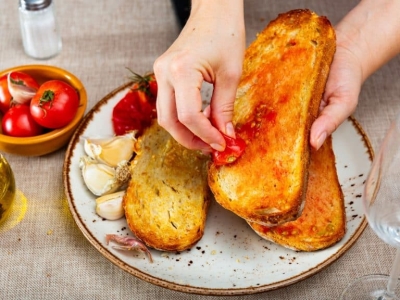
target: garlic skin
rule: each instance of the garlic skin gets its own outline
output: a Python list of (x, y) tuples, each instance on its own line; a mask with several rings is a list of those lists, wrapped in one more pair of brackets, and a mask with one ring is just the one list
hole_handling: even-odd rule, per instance
[(114, 193), (105, 195), (100, 197), (96, 199), (96, 213), (101, 217), (108, 220), (117, 220), (121, 218), (125, 215), (123, 207), (123, 197), (126, 191), (121, 191)]
[(80, 159), (80, 166), (84, 182), (89, 190), (96, 196), (100, 196), (112, 193), (119, 189), (124, 183), (120, 181), (116, 178), (116, 170), (108, 165), (102, 164), (91, 158), (85, 156)]
[(7, 76), (7, 81), (8, 89), (12, 98), (13, 101), (22, 104), (28, 103), (35, 95), (37, 91), (37, 90), (34, 89), (20, 84), (14, 83), (11, 79), (11, 71)]
[(117, 167), (120, 162), (125, 161), (129, 161), (132, 157), (134, 153), (134, 144), (136, 140), (135, 136), (136, 132), (132, 132), (124, 135), (107, 138), (84, 138), (84, 149), (86, 154), (90, 157), (96, 160), (101, 163), (105, 164), (111, 167)]

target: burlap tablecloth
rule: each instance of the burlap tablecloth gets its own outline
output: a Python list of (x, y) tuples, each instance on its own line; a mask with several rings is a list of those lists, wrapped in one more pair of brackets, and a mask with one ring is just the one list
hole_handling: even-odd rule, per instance
[[(14, 170), (20, 198), (26, 202), (26, 212), (23, 218), (0, 232), (0, 299), (227, 299), (336, 299), (349, 282), (362, 275), (372, 273), (389, 273), (395, 250), (384, 244), (368, 227), (354, 246), (335, 262), (310, 278), (281, 289), (254, 295), (225, 297), (192, 295), (162, 288), (140, 280), (115, 266), (97, 251), (84, 237), (71, 216), (63, 189), (62, 170), (65, 148), (54, 153), (40, 157), (24, 157), (8, 154), (4, 154)], [(19, 65), (40, 63), (54, 65), (67, 69), (78, 76), (83, 82), (87, 90), (89, 99), (88, 110), (107, 94), (127, 81), (126, 66), (143, 74), (152, 69), (153, 62), (173, 41), (180, 31), (169, 0), (156, 1), (136, 0), (97, 1), (93, 0), (56, 1), (57, 15), (63, 41), (63, 51), (55, 58), (44, 61), (37, 61), (26, 56), (23, 51), (18, 18), (18, 0), (1, 0), (0, 5), (0, 70)], [(363, 87), (358, 108), (354, 115), (366, 132), (372, 144), (376, 150), (391, 120), (399, 109), (400, 81), (400, 59), (396, 58), (372, 76)], [(353, 0), (324, 1), (314, 0), (271, 1), (245, 0), (245, 13), (248, 43), (254, 39), (256, 33), (281, 12), (296, 8), (310, 8), (319, 14), (327, 16), (334, 25), (359, 1)], [(21, 211), (24, 203), (20, 204)]]

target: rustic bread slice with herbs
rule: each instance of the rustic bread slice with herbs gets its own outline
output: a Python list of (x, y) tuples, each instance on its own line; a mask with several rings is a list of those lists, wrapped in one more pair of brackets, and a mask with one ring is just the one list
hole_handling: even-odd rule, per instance
[(253, 230), (263, 238), (292, 249), (304, 251), (313, 251), (322, 249), (330, 246), (341, 240), (345, 233), (346, 229), (346, 219), (344, 202), (344, 198), (338, 178), (335, 162), (335, 158), (332, 146), (332, 139), (328, 138), (321, 148), (317, 151), (312, 150), (309, 171), (307, 192), (304, 210), (298, 219), (275, 227), (269, 227), (254, 223), (249, 223)]
[(123, 201), (125, 213), (128, 225), (132, 232), (148, 246), (159, 250), (170, 251), (180, 251), (189, 248), (203, 236), (207, 213), (211, 196), (207, 182), (207, 165), (210, 158), (196, 151), (186, 149), (175, 141), (165, 130), (158, 125), (156, 120), (152, 124), (139, 138), (135, 146), (137, 155), (132, 163), (131, 172), (132, 176)]
[(234, 105), (233, 123), (238, 136), (245, 140), (246, 148), (242, 156), (233, 163), (221, 166), (211, 164), (209, 171), (209, 184), (217, 202), (248, 221), (273, 226), (296, 219), (301, 212), (306, 193), (310, 147), (309, 142), (309, 133), (311, 125), (316, 118), (335, 49), (335, 33), (327, 18), (318, 16), (309, 10), (295, 10), (280, 15), (263, 30), (245, 52), (243, 71)]

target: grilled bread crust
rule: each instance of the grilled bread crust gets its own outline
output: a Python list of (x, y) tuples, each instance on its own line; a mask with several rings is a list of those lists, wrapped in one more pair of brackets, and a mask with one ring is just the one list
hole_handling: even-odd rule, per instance
[(246, 141), (247, 146), (242, 156), (234, 163), (222, 166), (210, 165), (208, 181), (217, 203), (248, 221), (273, 226), (296, 219), (303, 208), (307, 184), (307, 170), (309, 162), (309, 130), (316, 117), (335, 50), (335, 33), (327, 18), (318, 16), (309, 10), (295, 10), (280, 15), (263, 30), (245, 52), (243, 70), (234, 105), (233, 122), (237, 135)]
[(148, 246), (157, 250), (170, 251), (181, 251), (189, 248), (203, 236), (207, 213), (211, 197), (211, 193), (207, 183), (207, 166), (210, 158), (198, 152), (186, 149), (175, 141), (169, 134), (154, 121), (138, 140), (135, 146), (137, 155), (133, 161), (131, 169), (132, 177), (123, 200), (123, 204), (128, 225), (132, 232)]
[(345, 233), (346, 229), (346, 221), (344, 201), (344, 197), (338, 179), (335, 163), (335, 157), (332, 148), (332, 141), (329, 137), (321, 148), (317, 151), (312, 150), (309, 171), (308, 185), (305, 206), (301, 216), (297, 220), (274, 227), (268, 227), (254, 223), (249, 223), (253, 230), (263, 238), (292, 249), (304, 251), (313, 251), (322, 249), (330, 246), (341, 240)]

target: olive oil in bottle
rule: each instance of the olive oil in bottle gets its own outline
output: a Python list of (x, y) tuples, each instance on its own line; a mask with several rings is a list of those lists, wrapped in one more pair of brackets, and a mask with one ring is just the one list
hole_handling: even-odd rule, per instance
[(12, 204), (13, 204), (16, 192), (15, 181), (13, 173), (10, 166), (5, 158), (0, 154), (0, 224), (6, 219), (10, 212)]

